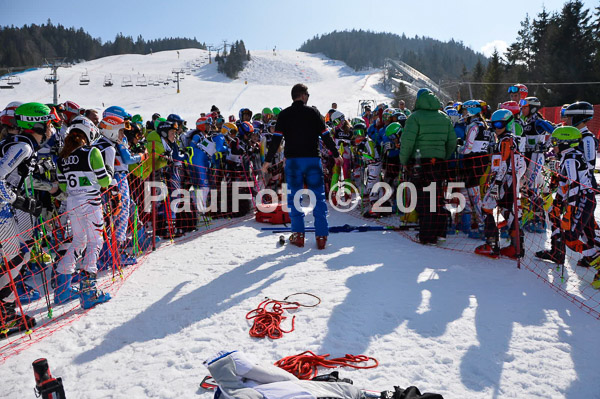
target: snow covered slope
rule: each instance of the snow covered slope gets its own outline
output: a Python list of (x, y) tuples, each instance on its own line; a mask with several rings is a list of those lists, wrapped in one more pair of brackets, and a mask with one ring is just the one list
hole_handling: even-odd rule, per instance
[[(168, 51), (145, 55), (128, 55), (112, 56), (78, 64), (70, 68), (58, 69), (60, 102), (71, 100), (86, 108), (95, 108), (102, 110), (111, 105), (121, 105), (132, 114), (139, 113), (147, 119), (156, 111), (165, 116), (171, 113), (177, 113), (187, 120), (193, 122), (204, 112), (208, 111), (213, 104), (217, 105), (224, 116), (232, 114), (237, 117), (239, 109), (246, 107), (258, 113), (264, 107), (286, 107), (291, 103), (290, 92), (292, 85), (300, 82), (308, 85), (310, 94), (310, 105), (316, 105), (324, 114), (330, 107), (332, 102), (337, 102), (340, 109), (350, 115), (357, 114), (358, 101), (363, 99), (386, 100), (390, 93), (381, 92), (375, 87), (381, 78), (381, 71), (355, 72), (340, 61), (331, 60), (323, 56), (291, 51), (278, 51), (276, 55), (269, 51), (251, 51), (252, 59), (237, 79), (233, 81), (216, 71), (216, 63), (208, 64), (208, 51), (195, 49), (187, 49), (178, 51)], [(47, 68), (20, 74), (22, 83), (13, 90), (0, 90), (0, 108), (12, 101), (38, 101), (46, 103), (52, 102), (52, 85), (45, 82), (44, 77), (50, 72)], [(139, 82), (164, 80), (171, 75), (172, 70), (192, 67), (197, 70), (188, 75), (183, 75), (184, 80), (180, 82), (181, 93), (176, 94), (176, 84), (140, 87), (135, 85)], [(81, 75), (87, 72), (90, 80), (89, 86), (79, 85)], [(113, 87), (103, 87), (105, 76), (110, 74), (114, 83)], [(121, 87), (123, 79), (131, 79), (133, 87)], [(198, 69), (192, 66), (199, 63)]]

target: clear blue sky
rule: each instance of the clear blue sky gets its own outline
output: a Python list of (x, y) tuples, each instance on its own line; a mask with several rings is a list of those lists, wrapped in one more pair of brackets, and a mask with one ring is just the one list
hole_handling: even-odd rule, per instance
[[(194, 37), (208, 44), (219, 45), (224, 40), (232, 41), (243, 39), (248, 49), (296, 49), (306, 40), (316, 35), (338, 30), (357, 28), (401, 34), (427, 36), (445, 41), (453, 38), (478, 51), (485, 49), (490, 53), (496, 40), (499, 47), (513, 42), (526, 13), (535, 17), (541, 10), (544, 4), (549, 11), (560, 11), (565, 0), (509, 0), (474, 3), (455, 1), (384, 1), (352, 0), (321, 1), (313, 0), (218, 0), (209, 2), (198, 0), (174, 0), (168, 1), (150, 0), (68, 1), (60, 2), (33, 0), (22, 3), (12, 0), (0, 0), (0, 25), (42, 24), (49, 18), (55, 23), (83, 28), (94, 37), (99, 37), (104, 41), (113, 40), (118, 32), (135, 37), (140, 34), (146, 39), (175, 36)], [(600, 5), (599, 0), (583, 2), (589, 9)]]

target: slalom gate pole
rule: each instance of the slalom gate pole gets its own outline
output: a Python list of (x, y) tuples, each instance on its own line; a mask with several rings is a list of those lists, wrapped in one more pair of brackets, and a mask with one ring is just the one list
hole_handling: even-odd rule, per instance
[[(153, 228), (152, 237), (152, 251), (156, 251), (156, 225), (157, 227), (156, 218), (156, 205), (154, 200), (152, 203), (152, 224)], [(155, 154), (155, 141), (152, 141), (152, 181), (155, 182), (156, 171)], [(144, 189), (144, 195), (152, 195), (152, 192), (148, 193)]]
[(518, 195), (519, 191), (517, 188), (517, 174), (515, 162), (515, 141), (513, 136), (511, 148), (511, 158), (513, 194), (513, 206), (514, 218), (513, 222), (516, 236), (516, 250), (518, 255), (517, 258), (517, 268), (521, 269), (521, 241), (519, 217), (518, 210), (519, 210), (518, 199)]

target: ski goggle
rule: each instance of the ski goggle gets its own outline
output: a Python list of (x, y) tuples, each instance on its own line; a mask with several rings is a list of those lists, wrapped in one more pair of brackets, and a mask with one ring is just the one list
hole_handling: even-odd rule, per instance
[(519, 87), (515, 86), (510, 86), (508, 89), (508, 93), (519, 93)]
[(529, 104), (527, 100), (523, 99), (519, 101), (519, 105), (522, 107), (524, 106), (528, 106)]
[(501, 129), (506, 127), (509, 122), (510, 121), (494, 121), (493, 123), (492, 121), (492, 126), (496, 129)]
[(360, 136), (364, 136), (365, 132), (363, 129), (355, 129), (354, 132), (355, 135)]
[(340, 118), (336, 119), (332, 121), (333, 126), (337, 127), (341, 125), (343, 122), (344, 121)]

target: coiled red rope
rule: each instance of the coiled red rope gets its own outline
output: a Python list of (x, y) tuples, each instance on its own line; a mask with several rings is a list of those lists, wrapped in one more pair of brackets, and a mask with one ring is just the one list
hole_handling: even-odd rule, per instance
[[(282, 321), (287, 318), (283, 316), (284, 310), (294, 310), (300, 307), (316, 307), (321, 301), (319, 297), (309, 293), (296, 293), (288, 296), (282, 300), (277, 300), (266, 298), (256, 309), (252, 310), (246, 314), (246, 319), (254, 321), (249, 333), (251, 337), (262, 338), (267, 336), (272, 339), (278, 339), (282, 337), (284, 333), (289, 333), (294, 331), (294, 327), (295, 315), (292, 318), (290, 331), (283, 330), (280, 325)], [(287, 300), (293, 295), (307, 295), (315, 298), (319, 301), (313, 305), (305, 305), (298, 302), (292, 302)]]
[[(368, 369), (377, 367), (379, 364), (376, 359), (365, 355), (355, 355), (347, 354), (343, 357), (339, 358), (327, 359), (330, 354), (321, 355), (317, 355), (310, 351), (306, 351), (297, 355), (289, 356), (281, 359), (273, 364), (293, 374), (300, 379), (307, 380), (311, 379), (317, 376), (319, 366), (327, 368), (344, 367), (351, 367), (357, 369)], [(355, 363), (369, 362), (371, 359), (375, 364), (367, 365), (359, 365)]]

